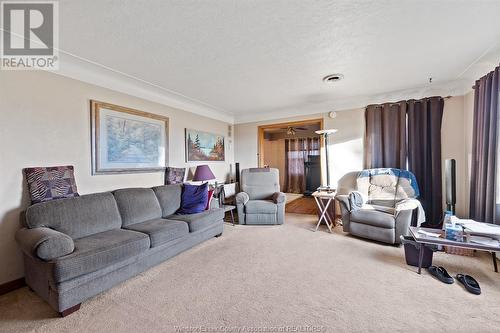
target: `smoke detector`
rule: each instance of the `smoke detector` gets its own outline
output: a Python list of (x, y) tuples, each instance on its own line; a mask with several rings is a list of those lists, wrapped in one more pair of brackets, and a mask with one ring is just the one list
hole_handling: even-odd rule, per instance
[(328, 84), (337, 82), (343, 79), (344, 77), (344, 75), (339, 73), (335, 73), (337, 74), (332, 74), (328, 75), (323, 78), (323, 82), (328, 83)]

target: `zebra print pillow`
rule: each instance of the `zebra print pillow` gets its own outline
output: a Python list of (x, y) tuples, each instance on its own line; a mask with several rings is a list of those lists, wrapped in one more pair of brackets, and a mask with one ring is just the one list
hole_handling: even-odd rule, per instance
[(33, 204), (57, 199), (68, 198), (79, 196), (74, 176), (74, 166), (57, 166), (55, 167), (43, 167), (25, 168), (24, 170), (28, 184), (28, 188), (31, 198), (31, 203)]

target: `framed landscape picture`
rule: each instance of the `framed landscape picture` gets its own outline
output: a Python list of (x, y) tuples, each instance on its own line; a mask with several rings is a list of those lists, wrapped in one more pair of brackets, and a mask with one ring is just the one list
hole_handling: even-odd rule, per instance
[(168, 151), (168, 128), (169, 122), (167, 117), (157, 115), (124, 107), (91, 100), (92, 138), (92, 170), (93, 174), (148, 172), (163, 171), (167, 163)]
[(186, 162), (201, 161), (225, 161), (225, 155), (224, 136), (216, 134), (199, 131), (198, 130), (186, 129)]

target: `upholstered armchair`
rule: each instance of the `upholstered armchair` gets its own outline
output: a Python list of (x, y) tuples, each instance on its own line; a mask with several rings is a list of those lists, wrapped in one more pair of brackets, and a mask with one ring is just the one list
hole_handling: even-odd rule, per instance
[(280, 224), (284, 224), (286, 197), (284, 193), (280, 192), (279, 177), (279, 170), (272, 168), (255, 168), (242, 170), (241, 175), (241, 191), (236, 196), (236, 202), (239, 224), (261, 224), (265, 225)]
[(348, 173), (339, 180), (336, 197), (340, 205), (344, 232), (348, 232), (353, 235), (391, 244), (400, 244), (400, 235), (408, 235), (410, 225), (416, 226), (425, 221), (425, 214), (420, 202), (416, 199), (419, 195), (419, 189), (414, 175), (410, 171), (395, 169), (369, 169), (366, 170)]

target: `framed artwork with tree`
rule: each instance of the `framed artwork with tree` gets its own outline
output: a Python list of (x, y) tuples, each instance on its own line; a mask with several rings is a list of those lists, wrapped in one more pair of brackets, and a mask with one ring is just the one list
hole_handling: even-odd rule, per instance
[(163, 116), (112, 104), (91, 100), (91, 127), (92, 149), (92, 171), (93, 175), (121, 173), (152, 172), (163, 171), (168, 163), (168, 133), (169, 119)]
[(186, 153), (186, 162), (209, 161), (225, 161), (225, 151), (224, 136), (216, 134), (190, 129), (185, 129)]

